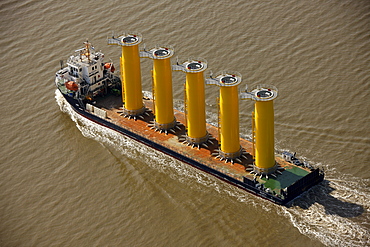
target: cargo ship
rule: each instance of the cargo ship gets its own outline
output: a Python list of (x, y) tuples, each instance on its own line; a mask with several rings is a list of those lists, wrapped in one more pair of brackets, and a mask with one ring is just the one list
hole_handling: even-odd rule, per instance
[[(139, 49), (143, 36), (138, 33), (125, 33), (121, 35), (108, 37), (107, 44), (121, 46), (120, 69), (120, 76), (115, 75), (115, 65), (111, 62), (104, 62), (104, 55), (101, 51), (97, 52), (90, 42), (84, 42), (84, 46), (68, 58), (66, 64), (61, 59), (61, 69), (56, 72), (55, 85), (63, 96), (65, 103), (69, 104), (76, 113), (100, 125), (108, 128), (214, 176), (239, 188), (280, 205), (286, 205), (324, 179), (324, 171), (299, 160), (294, 154), (287, 152), (276, 154), (274, 146), (274, 110), (273, 103), (279, 94), (277, 88), (270, 85), (259, 85), (251, 90), (246, 87), (242, 92), (238, 88), (242, 81), (242, 76), (236, 72), (222, 72), (205, 77), (204, 73), (208, 67), (206, 59), (189, 59), (172, 64), (171, 58), (174, 54), (174, 48), (170, 46), (156, 46), (150, 49)], [(252, 128), (252, 137), (250, 141), (239, 137), (239, 103), (254, 103), (254, 110), (251, 114)], [(218, 124), (210, 124), (206, 122), (205, 94), (205, 85), (218, 86), (219, 90), (217, 97)], [(178, 71), (185, 73), (184, 88), (184, 111), (174, 109), (173, 102), (172, 73)], [(140, 59), (152, 59), (152, 92), (150, 97), (143, 95)]]

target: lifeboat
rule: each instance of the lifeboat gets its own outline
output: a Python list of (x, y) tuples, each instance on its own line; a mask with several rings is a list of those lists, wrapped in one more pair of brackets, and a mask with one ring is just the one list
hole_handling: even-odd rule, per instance
[(78, 86), (75, 82), (71, 81), (67, 81), (66, 83), (65, 81), (65, 85), (67, 89), (72, 91), (76, 91), (78, 90)]

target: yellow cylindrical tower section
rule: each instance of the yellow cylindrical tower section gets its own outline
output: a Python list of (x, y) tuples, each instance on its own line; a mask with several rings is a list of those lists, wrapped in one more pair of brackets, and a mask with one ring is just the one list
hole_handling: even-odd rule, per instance
[(147, 57), (153, 59), (153, 91), (155, 120), (154, 123), (153, 128), (157, 130), (162, 130), (166, 131), (172, 128), (176, 125), (176, 120), (174, 116), (173, 105), (172, 73), (172, 66), (170, 60), (174, 53), (173, 47), (159, 47), (141, 53), (141, 57)]
[(239, 99), (238, 86), (241, 82), (241, 76), (236, 73), (222, 73), (215, 78), (207, 79), (207, 84), (212, 84), (220, 86), (219, 107), (219, 140), (221, 143), (220, 147), (219, 156), (227, 160), (232, 160), (241, 156), (242, 154), (242, 150), (240, 145), (239, 128)]
[(174, 122), (173, 102), (172, 83), (172, 73), (171, 69), (170, 58), (161, 60), (157, 59), (154, 60), (153, 73), (155, 100), (155, 119), (158, 124), (169, 124)]
[(122, 83), (122, 96), (124, 105), (123, 114), (127, 116), (136, 116), (142, 114), (145, 110), (142, 99), (141, 71), (140, 62), (140, 58), (138, 45), (142, 42), (142, 37), (138, 34), (125, 34), (116, 38), (112, 37), (111, 39), (108, 39), (108, 44), (120, 45), (122, 48), (122, 54), (120, 59)]
[(186, 101), (187, 123), (187, 137), (194, 139), (201, 139), (207, 136), (206, 124), (205, 105), (205, 93), (204, 78), (203, 71), (195, 73), (190, 72), (186, 73), (186, 86), (185, 84), (186, 95), (185, 99)]
[(138, 44), (133, 46), (122, 46), (122, 54), (121, 59), (122, 69), (121, 67), (123, 77), (124, 85), (125, 103), (125, 108), (130, 111), (137, 110), (141, 109), (143, 107), (142, 96), (141, 74), (140, 67), (140, 59), (139, 55)]
[(273, 100), (277, 97), (278, 93), (277, 89), (272, 86), (261, 85), (257, 87), (257, 88), (250, 92), (245, 92), (241, 94), (241, 99), (251, 99), (255, 101), (253, 125), (254, 125), (254, 151), (255, 149), (254, 158), (255, 158), (254, 171), (259, 174), (270, 174), (274, 172), (277, 168), (275, 161), (274, 136), (274, 111)]
[(275, 161), (274, 138), (274, 115), (273, 100), (269, 101), (256, 101), (254, 113), (255, 117), (254, 121), (255, 131), (255, 165), (262, 170), (269, 170), (275, 166)]
[(196, 146), (200, 147), (201, 144), (207, 146), (205, 143), (207, 142), (210, 136), (209, 135), (206, 128), (206, 120), (205, 97), (205, 87), (204, 72), (207, 68), (207, 64), (206, 60), (202, 59), (190, 59), (180, 65), (173, 65), (174, 70), (182, 71), (186, 73), (185, 92), (185, 100), (186, 126), (187, 131), (186, 132), (185, 143)]
[(239, 110), (238, 89), (237, 85), (233, 86), (220, 86), (220, 102), (219, 111), (220, 124), (221, 126), (220, 131), (221, 151), (225, 153), (236, 153), (240, 150), (239, 133)]

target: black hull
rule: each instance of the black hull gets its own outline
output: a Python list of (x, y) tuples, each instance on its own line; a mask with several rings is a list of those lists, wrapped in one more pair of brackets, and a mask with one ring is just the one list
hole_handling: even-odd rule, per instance
[(62, 94), (67, 102), (68, 102), (74, 111), (80, 115), (100, 125), (116, 131), (133, 139), (150, 147), (162, 152), (174, 158), (210, 174), (222, 180), (247, 191), (248, 192), (280, 205), (287, 205), (287, 203), (300, 196), (304, 192), (323, 181), (325, 175), (318, 169), (313, 170), (312, 172), (288, 187), (287, 188), (287, 196), (283, 199), (273, 195), (255, 186), (255, 182), (249, 179), (245, 178), (243, 182), (229, 176), (200, 163), (190, 157), (185, 156), (150, 140), (142, 136), (136, 134), (120, 126), (114, 124), (108, 121), (86, 111), (84, 106), (82, 105), (76, 100), (66, 95)]

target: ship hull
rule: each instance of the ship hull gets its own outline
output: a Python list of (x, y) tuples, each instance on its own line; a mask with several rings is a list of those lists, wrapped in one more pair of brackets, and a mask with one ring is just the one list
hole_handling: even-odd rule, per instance
[[(194, 156), (192, 156), (185, 152), (179, 152), (178, 149), (174, 148), (170, 145), (161, 145), (155, 137), (141, 135), (124, 126), (102, 118), (92, 113), (85, 109), (85, 105), (83, 105), (76, 99), (62, 93), (63, 97), (76, 113), (87, 119), (100, 125), (108, 128), (150, 147), (166, 154), (180, 161), (192, 166), (216, 177), (226, 182), (253, 194), (277, 204), (282, 205), (286, 205), (291, 201), (299, 196), (304, 192), (324, 180), (324, 174), (318, 169), (312, 169), (308, 174), (296, 181), (285, 189), (289, 192), (282, 198), (266, 191), (265, 189), (257, 187), (255, 181), (247, 177), (243, 177), (242, 181), (226, 174), (217, 169), (212, 168), (212, 166), (205, 164)], [(165, 134), (157, 134), (162, 136)]]

